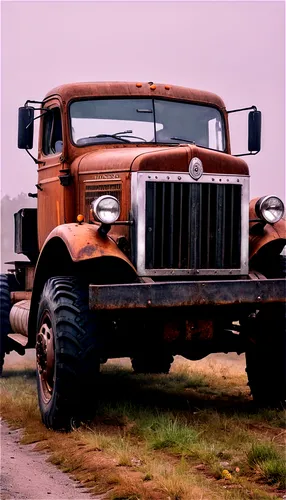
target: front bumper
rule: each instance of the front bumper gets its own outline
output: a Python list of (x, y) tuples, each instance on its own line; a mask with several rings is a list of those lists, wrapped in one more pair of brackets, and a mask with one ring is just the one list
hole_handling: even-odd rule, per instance
[(176, 282), (162, 282), (110, 285), (89, 285), (89, 309), (94, 310), (105, 311), (128, 310), (162, 309), (195, 307), (234, 306), (276, 304), (285, 302), (286, 279), (265, 279), (260, 280), (204, 281)]

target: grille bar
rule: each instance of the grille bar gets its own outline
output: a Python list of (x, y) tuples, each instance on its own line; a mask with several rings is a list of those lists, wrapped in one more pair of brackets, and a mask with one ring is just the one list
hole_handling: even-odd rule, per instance
[[(233, 213), (234, 213), (234, 188), (235, 187), (231, 186), (230, 193), (230, 212)], [(231, 218), (230, 221), (230, 241), (233, 241), (233, 235), (234, 235), (233, 231), (234, 227), (233, 222), (233, 218)], [(229, 250), (230, 250), (229, 254), (230, 262), (232, 261), (233, 254), (232, 250), (232, 246), (231, 245)]]
[(218, 185), (216, 192), (216, 257), (215, 262), (216, 264), (216, 268), (223, 268), (224, 256), (224, 192), (223, 190), (224, 186)]
[(162, 185), (162, 217), (161, 236), (161, 243), (160, 262), (160, 266), (163, 267), (164, 259), (164, 254), (165, 236), (165, 232), (164, 228), (165, 224), (165, 195), (166, 187), (164, 182)]
[(241, 185), (227, 184), (164, 182), (151, 182), (146, 182), (146, 250), (145, 263), (146, 269), (240, 269), (241, 216)]
[(178, 245), (179, 243), (178, 254), (179, 252), (178, 259), (178, 267), (181, 268), (182, 258), (182, 244), (183, 224), (183, 184), (180, 184), (180, 199), (179, 203), (180, 203), (179, 222), (179, 240)]
[[(210, 203), (211, 197), (211, 186), (207, 184), (207, 200), (206, 219), (206, 231), (207, 235), (210, 235), (211, 219), (211, 201)], [(209, 237), (207, 238), (206, 239), (206, 267), (210, 267), (210, 237)]]
[(174, 211), (174, 183), (169, 184), (171, 188), (170, 195), (169, 215), (170, 227), (169, 248), (169, 267), (172, 268), (173, 266), (173, 251), (174, 231), (174, 219), (173, 215)]

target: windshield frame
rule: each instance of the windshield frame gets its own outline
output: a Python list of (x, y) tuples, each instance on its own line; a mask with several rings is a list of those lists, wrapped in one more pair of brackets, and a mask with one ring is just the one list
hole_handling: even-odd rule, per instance
[(194, 146), (220, 153), (228, 153), (228, 135), (225, 116), (222, 109), (215, 104), (195, 101), (185, 99), (169, 98), (159, 96), (141, 95), (143, 96), (133, 95), (119, 95), (113, 95), (111, 96), (95, 96), (81, 97), (74, 98), (69, 101), (67, 106), (68, 118), (68, 133), (69, 139), (72, 145), (77, 148), (98, 147), (112, 145), (112, 146), (117, 145), (128, 147), (142, 145), (140, 146), (165, 145), (176, 146), (180, 144), (192, 144), (191, 140), (188, 142), (164, 142), (150, 141), (152, 142), (144, 141), (133, 141), (129, 143), (122, 143), (124, 142), (114, 140), (114, 142), (109, 141), (105, 142), (104, 141), (91, 143), (87, 145), (85, 144), (78, 144), (74, 142), (72, 134), (72, 125), (71, 121), (72, 119), (70, 109), (71, 105), (75, 102), (98, 100), (117, 100), (121, 99), (125, 100), (130, 99), (149, 99), (152, 101), (152, 105), (154, 116), (154, 131), (156, 135), (156, 123), (155, 100), (192, 104), (198, 106), (209, 107), (217, 110), (220, 114), (223, 133), (224, 149), (222, 150), (211, 148), (197, 144), (193, 144)]

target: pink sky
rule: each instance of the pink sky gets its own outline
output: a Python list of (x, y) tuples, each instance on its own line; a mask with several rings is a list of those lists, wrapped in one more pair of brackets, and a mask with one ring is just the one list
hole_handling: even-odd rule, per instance
[[(251, 168), (251, 197), (273, 193), (285, 199), (285, 6), (284, 2), (102, 2), (18, 2), (4, 1), (2, 5), (2, 153), (1, 157), (2, 193), (14, 196), (21, 192), (33, 191), (37, 178), (36, 166), (25, 152), (17, 149), (17, 108), (25, 103), (26, 98), (41, 99), (49, 89), (59, 84), (75, 81), (96, 81), (113, 80), (150, 81), (168, 83), (209, 90), (220, 95), (229, 109), (256, 104), (263, 114), (262, 151), (257, 156), (245, 158)], [(247, 115), (231, 116), (233, 153), (247, 152)]]

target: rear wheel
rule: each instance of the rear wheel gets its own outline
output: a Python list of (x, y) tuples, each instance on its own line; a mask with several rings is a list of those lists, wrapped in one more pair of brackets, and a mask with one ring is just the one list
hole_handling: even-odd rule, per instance
[(255, 403), (260, 406), (285, 407), (286, 395), (286, 351), (285, 328), (285, 307), (281, 304), (259, 312), (255, 321), (255, 330), (253, 336), (249, 340), (249, 344), (246, 353), (246, 369), (250, 388)]
[(48, 280), (44, 288), (39, 305), (37, 324), (36, 353), (37, 357), (37, 380), (39, 404), (43, 422), (48, 428), (70, 430), (74, 422), (89, 417), (96, 393), (96, 375), (99, 371), (99, 359), (93, 329), (93, 323), (88, 306), (88, 290), (86, 286), (81, 286), (75, 277), (56, 277)]
[[(246, 352), (246, 368), (249, 384), (254, 401), (260, 406), (285, 407), (286, 395), (286, 342), (285, 327), (286, 325), (285, 304), (277, 304), (259, 311), (254, 321), (253, 330), (250, 335)], [(285, 278), (286, 274), (286, 261), (285, 256), (280, 255), (278, 260), (272, 264), (273, 270), (275, 267), (275, 273), (269, 277), (281, 278)]]
[(10, 296), (10, 292), (9, 287), (8, 278), (5, 274), (1, 274), (0, 277), (0, 375), (2, 372), (4, 361), (7, 344), (7, 336), (10, 331), (10, 327), (9, 316), (11, 307)]

